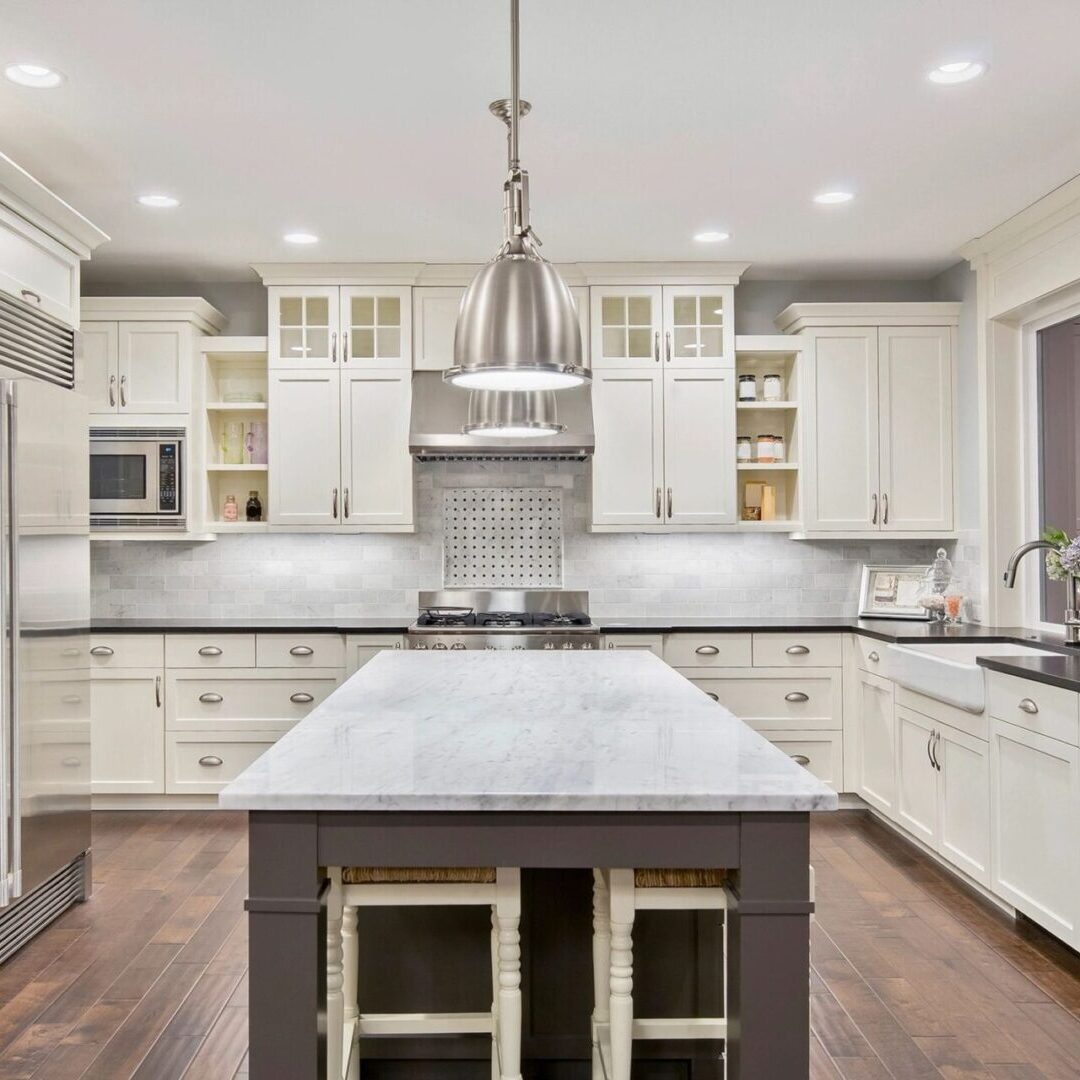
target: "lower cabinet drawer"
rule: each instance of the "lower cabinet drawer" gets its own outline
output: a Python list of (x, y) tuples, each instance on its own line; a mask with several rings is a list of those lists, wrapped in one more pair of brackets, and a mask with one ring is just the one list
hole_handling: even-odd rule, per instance
[(165, 655), (167, 668), (254, 668), (256, 661), (256, 640), (254, 634), (236, 633), (170, 633), (165, 637)]
[(840, 634), (818, 632), (795, 634), (772, 632), (758, 632), (753, 634), (753, 666), (758, 667), (842, 667), (842, 639)]
[(672, 666), (678, 668), (737, 668), (752, 666), (751, 635), (746, 633), (683, 633), (667, 634), (664, 643), (663, 658)]
[(307, 671), (300, 673), (277, 671), (214, 673), (200, 671), (170, 672), (167, 696), (166, 729), (213, 732), (220, 729), (272, 731), (283, 734), (332, 693), (339, 683), (338, 673), (334, 671), (322, 673)]
[(105, 669), (162, 667), (164, 660), (164, 636), (160, 634), (118, 633), (110, 634), (95, 632), (90, 636), (90, 665), (92, 670)]
[(1072, 746), (1080, 745), (1080, 697), (1076, 692), (1059, 687), (991, 671), (988, 682), (989, 709), (992, 717), (1009, 722), (1030, 731), (1057, 739)]
[(276, 737), (274, 732), (229, 731), (212, 736), (182, 732), (168, 732), (166, 738), (166, 773), (165, 790), (167, 794), (214, 794), (234, 779), (275, 743)]
[[(797, 730), (762, 730), (761, 734), (774, 745), (806, 768), (821, 781), (839, 792), (842, 788), (843, 764), (842, 733), (838, 730), (815, 731)], [(758, 727), (752, 721), (751, 726)]]
[(761, 675), (761, 669), (756, 669), (753, 675), (734, 675), (722, 678), (693, 669), (685, 669), (680, 672), (712, 698), (740, 718), (757, 726), (778, 728), (839, 729), (842, 722), (841, 673), (828, 670), (806, 669), (796, 672), (785, 669), (770, 672), (766, 678)]
[(345, 647), (343, 635), (335, 633), (261, 633), (256, 635), (256, 651), (257, 663), (260, 668), (343, 668), (345, 664)]

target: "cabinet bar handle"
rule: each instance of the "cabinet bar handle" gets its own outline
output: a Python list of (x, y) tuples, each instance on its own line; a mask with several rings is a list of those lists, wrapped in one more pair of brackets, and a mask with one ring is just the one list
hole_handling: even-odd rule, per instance
[(715, 702), (719, 703), (719, 698), (717, 694), (713, 692), (706, 691), (707, 696)]
[(809, 697), (806, 693), (799, 691), (793, 691), (785, 694), (785, 701), (792, 703), (804, 703), (809, 701)]
[(198, 648), (199, 655), (206, 657), (214, 657), (222, 655), (223, 650), (220, 647), (209, 645)]
[(312, 694), (305, 692), (295, 692), (290, 697), (290, 701), (297, 704), (307, 704), (313, 702), (314, 698)]
[(873, 506), (871, 524), (877, 525), (878, 521), (878, 496), (876, 493), (872, 495), (872, 508)]
[(331, 363), (337, 363), (337, 338), (338, 336), (335, 330), (331, 335)]
[(786, 654), (793, 656), (803, 655), (807, 655), (810, 653), (810, 649), (803, 645), (796, 644), (790, 646), (785, 649)]
[(332, 490), (332, 516), (336, 521), (338, 517), (338, 488), (334, 487)]
[(657, 486), (655, 497), (655, 515), (657, 519), (660, 519), (662, 515), (662, 489)]
[(1018, 702), (1018, 706), (1021, 710), (1030, 715), (1034, 715), (1038, 713), (1039, 709), (1036, 703), (1031, 698), (1025, 697)]
[(349, 487), (345, 487), (343, 491), (343, 515), (346, 520), (350, 518), (350, 506)]
[(223, 764), (223, 760), (219, 757), (215, 755), (206, 755), (199, 758), (198, 762), (201, 766), (210, 767), (218, 767)]
[(155, 676), (155, 697), (156, 707), (160, 708), (162, 704), (162, 680), (160, 676)]
[(889, 499), (887, 493), (882, 496), (883, 502), (883, 524), (886, 525), (889, 523)]
[(348, 346), (349, 335), (347, 331), (342, 331), (342, 363), (347, 364), (349, 359)]
[(119, 386), (120, 398), (120, 403), (121, 407), (127, 407), (127, 399), (126, 390), (127, 378), (126, 374), (120, 376)]
[(810, 760), (806, 755), (798, 754), (794, 754), (790, 757), (795, 763), (805, 768), (809, 766)]
[(116, 403), (116, 375), (110, 375), (108, 382), (108, 394), (110, 407), (115, 407)]
[(114, 649), (106, 645), (99, 645), (91, 648), (89, 653), (93, 656), (106, 657), (114, 655)]
[(712, 656), (718, 655), (720, 650), (716, 645), (702, 645), (695, 648), (695, 653), (699, 655)]
[(40, 305), (42, 301), (41, 295), (27, 288), (23, 288), (21, 291), (21, 295), (24, 300)]
[(868, 653), (867, 659), (872, 662), (876, 663), (880, 661), (880, 654), (875, 650), (873, 650)]
[(669, 364), (672, 359), (672, 336), (670, 331), (665, 332), (665, 354), (666, 360)]
[(940, 742), (941, 736), (941, 732), (935, 732), (931, 749), (933, 758), (933, 763), (937, 771), (942, 771), (942, 767), (937, 756), (937, 748)]
[(295, 645), (288, 650), (292, 656), (304, 657), (313, 655), (314, 651), (311, 647), (304, 645)]
[(931, 731), (928, 736), (927, 745), (927, 753), (928, 759), (932, 767), (934, 767), (934, 761), (932, 753), (932, 743), (934, 738), (935, 732)]
[(206, 704), (217, 704), (223, 702), (223, 697), (220, 693), (212, 692), (205, 692), (199, 695), (199, 701)]
[(654, 350), (655, 362), (660, 363), (660, 331), (656, 330), (654, 337)]
[(673, 513), (673, 489), (669, 486), (667, 489), (667, 517), (670, 519)]

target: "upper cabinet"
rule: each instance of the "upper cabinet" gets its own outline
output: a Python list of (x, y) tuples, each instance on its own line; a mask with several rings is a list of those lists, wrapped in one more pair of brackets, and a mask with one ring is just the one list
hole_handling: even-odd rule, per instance
[(733, 286), (715, 286), (605, 285), (591, 287), (592, 363), (594, 368), (648, 368), (660, 365), (686, 368), (734, 365)]
[(192, 407), (192, 375), (198, 356), (198, 340), (205, 334), (216, 334), (225, 324), (224, 316), (205, 301), (198, 298), (121, 297), (117, 298), (83, 298), (82, 357), (77, 366), (77, 384), (88, 399), (91, 416), (188, 414)]
[(776, 320), (782, 329), (804, 335), (808, 340), (801, 380), (804, 454), (803, 517), (806, 533), (921, 534), (941, 535), (954, 530), (954, 456), (955, 426), (953, 395), (958, 305), (941, 303), (907, 304), (800, 304), (789, 307)]

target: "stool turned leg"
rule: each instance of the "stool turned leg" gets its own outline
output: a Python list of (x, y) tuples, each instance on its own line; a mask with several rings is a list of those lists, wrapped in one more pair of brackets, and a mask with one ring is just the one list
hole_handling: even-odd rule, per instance
[(340, 868), (330, 868), (328, 872), (331, 884), (327, 904), (326, 1018), (327, 1026), (327, 1080), (341, 1080), (342, 1071), (343, 1016), (344, 1012), (343, 987), (343, 951), (342, 934), (343, 900)]
[[(343, 992), (343, 1024), (354, 1024), (359, 1017), (358, 1000), (358, 960), (357, 907), (347, 906), (343, 909), (341, 938), (343, 959), (342, 970)], [(359, 1080), (359, 1051), (351, 1054), (347, 1080)], [(352, 1050), (352, 1045), (344, 1047), (344, 1052), (347, 1056)]]
[(497, 1013), (497, 1039), (500, 1070), (500, 1080), (521, 1080), (521, 1038), (522, 1030), (520, 920), (520, 870), (499, 868), (497, 872), (496, 893), (496, 907), (498, 930), (499, 986)]
[(498, 1005), (500, 988), (499, 981), (499, 931), (497, 907), (491, 906), (491, 928), (490, 941), (492, 984), (492, 1027), (491, 1070), (492, 1080), (500, 1080), (499, 1048), (498, 1043)]
[(635, 910), (634, 905), (634, 870), (611, 870), (609, 877), (611, 924), (610, 965), (610, 1002), (609, 1006), (612, 1070), (610, 1080), (630, 1080), (632, 1049), (633, 1003), (633, 966), (632, 933)]
[(593, 869), (593, 960), (594, 1002), (592, 1022), (592, 1080), (605, 1080), (597, 1025), (607, 1024), (609, 1019), (611, 945), (611, 929), (608, 887), (602, 870)]

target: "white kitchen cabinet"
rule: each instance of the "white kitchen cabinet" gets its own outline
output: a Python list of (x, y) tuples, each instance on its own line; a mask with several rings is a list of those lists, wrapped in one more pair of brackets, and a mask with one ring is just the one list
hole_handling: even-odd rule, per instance
[(270, 368), (303, 369), (328, 369), (337, 367), (340, 358), (339, 337), (339, 319), (340, 299), (338, 286), (273, 286), (268, 289), (269, 305), (268, 328), (268, 364)]
[(87, 397), (90, 415), (102, 414), (113, 415), (118, 411), (118, 342), (119, 324), (114, 322), (85, 323), (82, 329), (82, 355), (77, 367), (77, 388)]
[(590, 289), (591, 358), (593, 370), (614, 369), (636, 369), (657, 370), (661, 367), (662, 309), (662, 288), (657, 285), (640, 286), (595, 286)]
[[(771, 743), (809, 771), (822, 782), (838, 792), (842, 790), (843, 768), (842, 733), (836, 730), (812, 730), (760, 729), (763, 736)], [(749, 720), (750, 725), (758, 730), (758, 723)]]
[(465, 286), (429, 286), (414, 288), (412, 294), (414, 343), (413, 366), (415, 370), (443, 371), (453, 366), (453, 353), (454, 335), (461, 302), (465, 290)]
[(346, 658), (346, 675), (350, 676), (355, 673), (378, 653), (388, 650), (401, 650), (404, 646), (404, 637), (399, 634), (373, 635), (359, 634), (349, 634), (345, 638)]
[(936, 733), (933, 721), (916, 712), (898, 706), (895, 711), (896, 739), (896, 786), (895, 821), (931, 847), (936, 846), (938, 830), (938, 770), (933, 761), (932, 748)]
[(604, 647), (608, 649), (625, 649), (649, 651), (662, 659), (664, 654), (664, 638), (662, 634), (632, 633), (604, 633)]
[(854, 725), (852, 744), (855, 756), (854, 771), (854, 791), (870, 804), (891, 818), (895, 818), (896, 789), (894, 691), (892, 682), (861, 670), (854, 677), (855, 699), (850, 713), (845, 709), (845, 722)]
[(666, 286), (662, 288), (664, 338), (663, 351), (665, 366), (695, 368), (733, 367), (735, 355), (733, 305), (734, 289), (728, 286)]
[(215, 795), (227, 784), (236, 778), (275, 743), (277, 736), (271, 732), (240, 730), (209, 734), (203, 732), (169, 731), (166, 736), (165, 765), (165, 790), (168, 795)]
[(136, 669), (97, 669), (92, 674), (91, 695), (91, 791), (95, 794), (160, 794), (164, 792), (164, 671), (160, 668)]
[(410, 288), (385, 286), (342, 286), (340, 291), (341, 353), (343, 366), (377, 369), (412, 369), (412, 301)]
[(994, 717), (991, 721), (990, 762), (990, 787), (992, 844), (991, 887), (997, 895), (1075, 948), (1079, 943), (1080, 896), (1075, 823), (1080, 819), (1080, 751), (1077, 747)]
[(28, 305), (70, 326), (78, 324), (80, 280), (80, 256), (32, 224), (24, 216), (0, 205), (0, 289)]
[(340, 381), (338, 371), (317, 367), (310, 370), (272, 370), (269, 374), (270, 439), (269, 444), (269, 520), (272, 525), (299, 526), (334, 526), (341, 521), (340, 434)]
[(341, 520), (344, 524), (409, 527), (414, 525), (413, 465), (409, 449), (409, 435), (412, 377), (408, 369), (375, 370), (351, 367), (341, 373)]
[(191, 326), (186, 323), (124, 323), (119, 323), (118, 342), (118, 405), (120, 413), (189, 413), (191, 408), (191, 383), (194, 337)]

